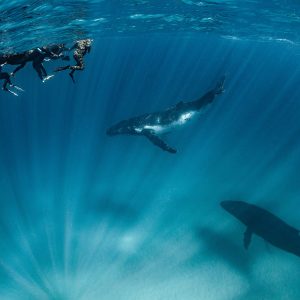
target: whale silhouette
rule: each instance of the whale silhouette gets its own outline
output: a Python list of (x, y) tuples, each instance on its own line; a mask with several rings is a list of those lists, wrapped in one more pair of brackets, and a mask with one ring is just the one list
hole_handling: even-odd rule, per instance
[(178, 151), (171, 147), (162, 139), (161, 135), (185, 124), (194, 118), (206, 107), (213, 102), (216, 95), (221, 94), (224, 90), (224, 86), (225, 76), (223, 76), (217, 84), (215, 88), (209, 91), (196, 101), (186, 102), (181, 101), (177, 105), (160, 112), (150, 113), (124, 120), (114, 125), (107, 130), (107, 135), (112, 136), (123, 134), (127, 135), (144, 136), (155, 145), (161, 148), (161, 149), (170, 153), (175, 153)]
[(241, 201), (222, 201), (220, 204), (224, 209), (239, 220), (247, 227), (244, 236), (244, 248), (247, 250), (251, 242), (252, 235), (255, 234), (259, 236), (269, 243), (276, 247), (300, 257), (300, 239), (299, 230), (289, 225), (281, 219), (265, 209), (258, 207), (258, 206)]

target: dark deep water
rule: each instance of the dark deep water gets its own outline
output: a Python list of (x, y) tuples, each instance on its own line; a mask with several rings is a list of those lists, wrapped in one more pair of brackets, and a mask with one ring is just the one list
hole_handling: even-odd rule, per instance
[[(258, 237), (254, 237), (249, 249), (245, 251), (242, 243), (245, 227), (225, 212), (219, 204), (222, 200), (239, 199), (265, 207), (295, 227), (300, 228), (299, 210), (300, 124), (299, 80), (300, 72), (299, 47), (288, 43), (262, 42), (223, 39), (214, 35), (157, 33), (148, 36), (114, 37), (95, 37), (95, 44), (90, 55), (86, 57), (87, 69), (75, 75), (77, 82), (75, 86), (66, 74), (57, 74), (55, 78), (42, 85), (30, 66), (19, 72), (14, 80), (27, 91), (18, 98), (2, 92), (0, 104), (0, 187), (1, 196), (0, 229), (0, 299), (10, 300), (19, 299), (122, 300), (197, 299), (299, 299), (300, 258), (270, 246)], [(182, 100), (194, 100), (215, 85), (216, 81), (226, 72), (225, 94), (219, 96), (207, 112), (191, 125), (166, 137), (170, 144), (177, 147), (179, 153), (171, 155), (153, 146), (144, 138), (122, 136), (111, 138), (105, 135), (106, 128), (120, 120), (139, 114), (163, 109)], [(55, 64), (45, 63), (46, 69), (53, 70)]]

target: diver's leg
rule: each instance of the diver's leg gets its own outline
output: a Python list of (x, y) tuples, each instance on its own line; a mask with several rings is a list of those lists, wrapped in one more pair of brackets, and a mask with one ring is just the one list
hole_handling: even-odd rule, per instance
[(40, 65), (41, 73), (42, 71), (43, 81), (42, 79), (43, 83), (48, 80), (54, 77), (54, 75), (48, 75), (47, 72), (42, 63)]
[(84, 64), (83, 55), (81, 54), (74, 54), (74, 57), (73, 55), (75, 62), (76, 60), (76, 65), (71, 67), (72, 70), (84, 70), (85, 66)]
[(24, 91), (23, 89), (17, 86), (12, 83), (10, 74), (6, 72), (2, 72), (4, 73), (0, 73), (0, 79), (5, 79), (3, 86), (3, 90), (4, 90), (11, 93), (12, 94), (16, 96), (18, 96), (19, 95), (15, 92), (7, 88), (7, 85), (9, 85), (9, 86), (14, 88), (19, 91)]
[(41, 62), (40, 66), (42, 73), (43, 77), (47, 77), (48, 75), (46, 70), (42, 63)]
[(8, 91), (7, 85), (10, 84), (8, 85), (12, 85), (12, 83), (10, 79), (10, 75), (8, 73), (4, 72), (2, 72), (0, 76), (0, 79), (4, 79), (3, 88), (3, 90)]
[(71, 69), (73, 70), (69, 73), (69, 75), (71, 78), (74, 84), (75, 82), (74, 75), (75, 69)]
[(5, 72), (0, 72), (0, 80), (4, 79), (4, 80), (2, 88), (4, 91), (8, 91), (7, 86), (8, 83), (5, 75)]
[(24, 62), (21, 64), (16, 68), (15, 69), (12, 73), (12, 76), (16, 75), (14, 74), (16, 73), (20, 70), (25, 67), (26, 63), (27, 62)]
[(7, 75), (6, 80), (7, 84), (12, 85), (13, 85), (10, 78), (10, 76), (7, 72)]
[(71, 71), (69, 74), (69, 75), (74, 83), (75, 83), (74, 74), (75, 71), (78, 70), (84, 70), (85, 66), (84, 65), (83, 56), (80, 54), (74, 54), (74, 57), (73, 55), (75, 62), (76, 60), (76, 65), (70, 67)]
[(41, 64), (36, 62), (36, 60), (35, 62), (34, 60), (32, 65), (35, 70), (37, 73), (40, 79), (43, 80), (43, 76), (41, 66)]
[[(7, 86), (8, 84), (13, 87), (17, 87), (13, 85), (10, 79), (10, 75), (7, 73), (1, 74), (5, 77), (2, 77), (2, 79), (5, 78), (5, 80), (3, 86), (3, 90), (12, 94), (15, 96), (17, 96), (19, 95), (15, 92), (7, 88)], [(21, 88), (20, 90), (22, 90)]]
[(4, 91), (8, 91), (8, 90), (7, 86), (9, 82), (7, 81), (9, 80), (5, 80), (3, 84), (3, 89)]

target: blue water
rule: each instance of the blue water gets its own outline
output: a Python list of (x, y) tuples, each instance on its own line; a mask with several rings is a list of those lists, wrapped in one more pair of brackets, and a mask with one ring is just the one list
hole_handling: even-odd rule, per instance
[[(299, 80), (300, 76), (300, 48), (290, 35), (280, 35), (279, 41), (274, 27), (273, 38), (264, 43), (260, 37), (228, 39), (230, 30), (201, 33), (191, 30), (163, 29), (143, 34), (148, 25), (144, 23), (139, 33), (128, 30), (123, 36), (115, 27), (105, 31), (88, 29), (70, 34), (74, 28), (68, 24), (65, 41), (73, 37), (92, 36), (95, 41), (91, 54), (86, 56), (86, 71), (75, 74), (75, 86), (66, 73), (60, 73), (43, 85), (29, 65), (15, 76), (14, 81), (26, 90), (18, 98), (1, 91), (0, 111), (0, 299), (9, 300), (21, 299), (118, 300), (203, 299), (208, 300), (247, 299), (299, 299), (300, 258), (268, 245), (256, 235), (247, 251), (243, 247), (244, 226), (220, 207), (220, 201), (231, 199), (243, 200), (268, 209), (295, 227), (300, 228), (299, 210), (300, 124)], [(118, 121), (147, 112), (162, 110), (183, 100), (194, 100), (213, 87), (223, 74), (227, 74), (224, 94), (219, 96), (206, 113), (188, 127), (168, 135), (168, 143), (178, 149), (176, 156), (163, 152), (143, 138), (126, 136), (108, 137), (105, 133), (107, 128)], [(40, 42), (30, 38), (40, 33), (34, 32), (21, 39), (1, 39), (2, 49), (19, 49)], [(215, 9), (217, 5), (225, 5), (225, 1), (182, 1), (177, 5), (186, 5), (196, 16), (203, 3)], [(81, 7), (84, 3), (90, 12), (95, 4), (105, 6), (108, 15), (113, 6), (106, 2), (73, 1)], [(139, 6), (158, 14), (162, 11), (148, 1), (135, 1)], [(296, 1), (273, 1), (277, 5), (292, 12), (287, 4), (297, 6)], [(60, 6), (80, 23), (72, 13), (76, 7), (66, 2)], [(48, 62), (44, 64), (50, 73), (59, 63)], [(295, 38), (298, 34), (294, 23), (288, 28)], [(166, 3), (162, 8), (171, 14), (172, 9)], [(44, 24), (51, 33), (51, 24)], [(60, 32), (53, 32), (56, 39)]]
[(258, 41), (277, 41), (300, 44), (300, 25), (299, 0), (274, 0), (270, 1), (254, 0), (130, 0), (2, 0), (0, 7), (0, 51), (19, 51), (55, 42), (67, 41), (71, 42), (75, 39), (98, 36), (117, 36), (145, 35), (156, 33), (176, 34), (181, 33), (188, 35), (192, 33), (202, 33), (219, 36), (229, 39), (243, 39)]

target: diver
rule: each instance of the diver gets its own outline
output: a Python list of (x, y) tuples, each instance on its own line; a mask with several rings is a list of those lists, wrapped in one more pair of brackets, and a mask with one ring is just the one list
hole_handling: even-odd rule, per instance
[(47, 72), (44, 66), (43, 67), (43, 62), (48, 59), (49, 60), (56, 59), (60, 58), (64, 48), (63, 44), (61, 47), (57, 45), (54, 45), (59, 48), (54, 48), (54, 46), (43, 46), (45, 47), (37, 48), (30, 51), (33, 51), (31, 55), (32, 57), (32, 65), (41, 80), (44, 82), (49, 79), (53, 77), (55, 75), (52, 75), (48, 76)]
[(61, 67), (59, 67), (54, 71), (57, 72), (63, 71), (68, 69), (72, 71), (69, 74), (69, 75), (74, 83), (75, 83), (74, 76), (74, 72), (77, 70), (84, 70), (85, 66), (83, 58), (87, 53), (90, 53), (93, 40), (91, 39), (87, 39), (83, 40), (78, 40), (70, 50), (71, 50), (75, 49), (73, 55), (73, 57), (76, 63), (77, 64), (73, 66), (69, 65)]
[(33, 67), (37, 73), (39, 77), (43, 82), (48, 79), (52, 78), (55, 75), (48, 76), (46, 70), (43, 65), (43, 62), (47, 59), (51, 60), (53, 59), (64, 58), (63, 51), (67, 49), (65, 48), (64, 44), (59, 44), (55, 45), (45, 46), (29, 50), (22, 53), (11, 54), (7, 54), (3, 55), (0, 59), (0, 63), (4, 62), (11, 65), (18, 65), (10, 75), (13, 76), (20, 70), (25, 67), (28, 62), (32, 62)]
[(17, 53), (5, 54), (1, 55), (0, 60), (0, 64), (5, 65), (5, 64), (14, 65), (20, 65), (9, 75), (13, 76), (19, 70), (25, 66), (26, 62), (26, 57), (25, 52), (21, 53)]
[(0, 80), (4, 80), (4, 82), (2, 88), (3, 90), (12, 94), (15, 96), (17, 96), (19, 95), (15, 92), (7, 88), (7, 85), (16, 89), (20, 91), (24, 91), (21, 88), (13, 84), (12, 83), (10, 77), (11, 77), (9, 73), (7, 72), (2, 72), (2, 70), (3, 66), (7, 63), (4, 63), (0, 65)]

